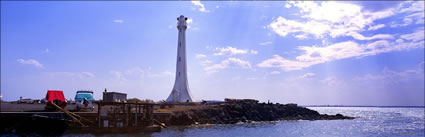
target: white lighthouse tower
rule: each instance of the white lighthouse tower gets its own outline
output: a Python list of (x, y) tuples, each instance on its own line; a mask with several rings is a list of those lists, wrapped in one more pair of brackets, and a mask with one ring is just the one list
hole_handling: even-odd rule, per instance
[(176, 74), (175, 83), (172, 91), (168, 98), (167, 97), (166, 102), (193, 102), (194, 100), (191, 94), (190, 89), (188, 84), (187, 75), (186, 54), (186, 48), (185, 33), (187, 26), (187, 18), (182, 15), (176, 19), (179, 21), (177, 22), (178, 34), (178, 44), (176, 70)]

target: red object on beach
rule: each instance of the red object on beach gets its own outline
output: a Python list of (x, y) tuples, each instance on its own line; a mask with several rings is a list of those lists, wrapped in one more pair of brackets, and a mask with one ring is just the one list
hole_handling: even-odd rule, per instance
[(63, 91), (59, 90), (48, 90), (47, 94), (46, 95), (46, 100), (49, 101), (45, 104), (48, 106), (52, 106), (51, 102), (53, 102), (59, 106), (63, 108), (66, 107), (67, 103), (64, 96)]

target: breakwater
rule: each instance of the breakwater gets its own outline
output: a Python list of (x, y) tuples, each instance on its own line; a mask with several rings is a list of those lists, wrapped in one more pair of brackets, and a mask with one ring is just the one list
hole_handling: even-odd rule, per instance
[(170, 117), (167, 121), (162, 121), (169, 125), (181, 125), (204, 124), (233, 124), (242, 122), (263, 121), (291, 120), (325, 120), (348, 119), (355, 119), (352, 117), (344, 116), (340, 114), (332, 115), (320, 114), (316, 111), (303, 107), (298, 106), (295, 104), (284, 104), (260, 103), (253, 101), (240, 101), (236, 102), (228, 103), (225, 104), (215, 105), (207, 107), (203, 107), (199, 109), (189, 109), (185, 110), (173, 111)]

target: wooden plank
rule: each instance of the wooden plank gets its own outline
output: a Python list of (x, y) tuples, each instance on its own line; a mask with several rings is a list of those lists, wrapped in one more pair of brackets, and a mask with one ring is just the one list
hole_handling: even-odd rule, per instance
[(86, 124), (80, 123), (82, 122), (70, 114), (69, 113), (68, 111), (62, 108), (56, 104), (52, 101), (51, 100), (51, 104), (66, 114), (71, 117), (74, 121), (78, 123), (83, 127), (89, 127), (85, 125)]

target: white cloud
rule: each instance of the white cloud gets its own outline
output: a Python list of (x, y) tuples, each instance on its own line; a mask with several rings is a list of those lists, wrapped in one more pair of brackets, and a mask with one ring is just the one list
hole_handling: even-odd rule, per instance
[(34, 59), (30, 59), (26, 60), (22, 59), (17, 59), (17, 63), (18, 62), (22, 64), (27, 64), (35, 66), (37, 68), (43, 68), (43, 65), (38, 61)]
[(187, 28), (190, 29), (197, 30), (198, 28), (194, 27), (196, 28), (192, 28), (192, 25), (191, 24), (193, 23), (193, 19), (192, 18), (188, 18), (186, 22), (187, 24)]
[(124, 21), (120, 19), (116, 19), (112, 21), (115, 23), (124, 23)]
[(409, 18), (413, 20), (416, 20), (415, 24), (424, 24), (425, 13), (423, 12), (419, 12), (417, 13), (416, 13), (406, 16), (406, 18)]
[(46, 72), (46, 73), (49, 77), (62, 78), (80, 79), (86, 79), (93, 78), (96, 76), (93, 73), (89, 72)]
[[(390, 27), (401, 27), (409, 25), (414, 23), (417, 24), (424, 24), (424, 15), (425, 17), (424, 9), (425, 11), (424, 5), (424, 1), (413, 1), (415, 2), (409, 1), (405, 1), (407, 2), (403, 2), (399, 5), (398, 12), (401, 13), (409, 14), (409, 15), (404, 17), (402, 21), (402, 22), (395, 21), (391, 22)], [(408, 5), (407, 7), (405, 6)]]
[(404, 40), (402, 39), (398, 39), (397, 38), (396, 43), (401, 44), (399, 43), (404, 43)]
[(424, 40), (425, 39), (424, 34), (425, 33), (423, 28), (418, 29), (416, 32), (409, 34), (404, 34), (399, 37), (406, 40), (410, 40), (415, 42), (416, 41)]
[(328, 77), (324, 78), (326, 79), (321, 80), (321, 83), (326, 85), (329, 86), (333, 87), (342, 85), (343, 83), (342, 81), (337, 79), (336, 77), (332, 76)]
[(387, 34), (377, 34), (373, 36), (369, 37), (366, 37), (356, 32), (351, 32), (346, 35), (351, 36), (355, 39), (360, 40), (367, 40), (382, 39), (393, 39), (395, 38), (391, 35)]
[(240, 49), (229, 46), (228, 47), (222, 48), (218, 48), (214, 49), (219, 52), (214, 53), (215, 56), (220, 56), (227, 55), (231, 56), (241, 54), (258, 54), (258, 51), (245, 49)]
[(80, 75), (80, 77), (86, 77), (91, 78), (96, 76), (92, 73), (90, 72), (89, 72), (81, 72)]
[(259, 43), (259, 45), (266, 46), (267, 45), (271, 45), (273, 43), (270, 41), (267, 42)]
[(416, 12), (418, 13), (414, 13), (404, 17), (402, 23), (398, 22), (398, 23), (395, 21), (391, 22), (390, 27), (394, 28), (395, 27), (401, 27), (410, 25), (414, 23), (417, 24), (424, 24), (425, 13), (423, 12)]
[(327, 40), (325, 39), (323, 39), (322, 42), (321, 42), (323, 46), (327, 46), (329, 44)]
[(50, 51), (47, 47), (44, 51), (45, 53), (49, 53)]
[(408, 50), (418, 48), (424, 48), (423, 34), (423, 30), (417, 32), (409, 34), (401, 35), (402, 38), (413, 41), (407, 43), (401, 40), (397, 40), (399, 43), (393, 42), (389, 42), (385, 40), (380, 40), (364, 44), (359, 44), (355, 42), (351, 41), (347, 41), (333, 44), (325, 47), (317, 46), (302, 46), (297, 48), (304, 53), (298, 56), (293, 60), (286, 59), (278, 55), (273, 55), (273, 57), (265, 60), (256, 65), (259, 67), (269, 68), (273, 67), (280, 68), (285, 71), (289, 71), (298, 70), (309, 67), (313, 65), (327, 62), (337, 60), (355, 57), (360, 57), (374, 55), (393, 51)]
[(364, 30), (365, 26), (372, 24), (374, 20), (385, 18), (394, 15), (394, 8), (390, 8), (382, 11), (374, 12), (367, 11), (362, 9), (362, 7), (354, 4), (339, 2), (335, 2), (331, 1), (318, 3), (310, 1), (304, 1), (302, 2), (290, 2), (291, 6), (297, 7), (300, 11), (301, 17), (308, 20), (306, 21), (302, 21), (290, 20), (283, 17), (279, 17), (268, 25), (271, 30), (277, 34), (283, 37), (290, 33), (303, 33), (301, 34), (297, 34), (295, 38), (303, 39), (307, 38), (307, 34), (311, 34), (317, 38), (321, 38), (328, 35), (333, 38), (341, 36), (346, 36), (347, 33), (352, 32), (359, 32)]
[(329, 21), (332, 22), (341, 22), (345, 21), (349, 17), (355, 16), (355, 14), (361, 13), (361, 7), (357, 5), (347, 3), (337, 2), (321, 2), (320, 5), (317, 3), (309, 1), (307, 2), (298, 2), (294, 3), (294, 6), (299, 8), (301, 11), (301, 13), (305, 13), (304, 18), (309, 18), (317, 20)]
[(295, 38), (300, 39), (304, 39), (308, 38), (308, 36), (307, 38), (308, 34), (298, 34), (300, 35), (296, 35)]
[(424, 70), (423, 66), (424, 62), (420, 62), (416, 69), (410, 69), (403, 71), (394, 71), (387, 68), (383, 69), (380, 74), (373, 75), (371, 74), (367, 74), (362, 76), (356, 77), (353, 78), (353, 81), (360, 82), (369, 83), (373, 83), (392, 84), (397, 84), (401, 82), (406, 82), (410, 80), (423, 79), (424, 79), (423, 74), (424, 76)]
[(269, 73), (272, 75), (276, 75), (282, 73), (279, 71), (273, 71)]
[(283, 37), (284, 37), (289, 33), (303, 32), (311, 34), (317, 37), (321, 37), (322, 35), (330, 30), (330, 26), (324, 23), (322, 23), (315, 21), (304, 22), (300, 22), (292, 20), (288, 20), (282, 17), (279, 17), (269, 25), (267, 26), (270, 28), (276, 33)]
[(291, 8), (292, 6), (289, 4), (285, 4), (286, 9), (287, 8)]
[(413, 2), (406, 2), (402, 5), (407, 4), (412, 4), (409, 7), (400, 9), (399, 13), (400, 11), (400, 13), (409, 12), (417, 12), (415, 11), (423, 12), (425, 8), (424, 5), (424, 1), (414, 1), (416, 2), (411, 3)]
[(199, 11), (204, 12), (209, 12), (209, 10), (206, 10), (205, 6), (199, 1), (201, 0), (192, 0), (192, 4), (193, 4), (199, 7)]
[(211, 74), (212, 73), (218, 72), (220, 70), (232, 67), (233, 68), (242, 68), (246, 69), (251, 68), (251, 66), (250, 62), (246, 61), (236, 58), (229, 58), (227, 59), (220, 62), (222, 63), (218, 64), (214, 64), (210, 66), (205, 67), (204, 69), (207, 73)]
[(385, 27), (385, 24), (376, 24), (378, 25), (371, 26), (367, 29), (370, 31), (373, 30), (371, 31), (376, 30), (377, 30), (381, 28)]
[(304, 46), (299, 47), (299, 50), (303, 50), (305, 54), (296, 57), (296, 59), (300, 61), (308, 62), (311, 64), (309, 65), (321, 63), (328, 61), (337, 59), (341, 59), (354, 56), (362, 51), (361, 47), (356, 43), (351, 41), (347, 41), (345, 42), (338, 43), (325, 47), (320, 47), (314, 46), (310, 47)]
[(196, 54), (195, 56), (197, 59), (206, 58), (208, 56), (204, 54)]
[(212, 63), (213, 62), (209, 60), (205, 60), (199, 63), (203, 66), (206, 66)]
[(299, 77), (302, 78), (311, 78), (315, 77), (316, 74), (314, 73), (307, 73)]
[(328, 1), (324, 2), (304, 1), (292, 1), (287, 3), (287, 7), (295, 7), (299, 9), (299, 13), (296, 14), (302, 19), (295, 20), (280, 16), (270, 23), (267, 27), (280, 36), (285, 37), (291, 33), (295, 33), (294, 37), (298, 39), (306, 39), (310, 34), (316, 38), (322, 38), (328, 36), (334, 38), (344, 36), (353, 36), (356, 40), (390, 39), (393, 37), (386, 34), (379, 34), (369, 37), (365, 37), (357, 34), (365, 30), (374, 31), (379, 29), (385, 27), (385, 24), (379, 24), (372, 26), (375, 20), (386, 18), (395, 15), (409, 14), (402, 19), (402, 22), (394, 21), (388, 24), (391, 27), (395, 27), (406, 26), (412, 24), (424, 24), (425, 20), (424, 5), (424, 1), (406, 2), (402, 2), (398, 7), (388, 8), (376, 11), (370, 11), (360, 6), (353, 3)]
[(188, 18), (186, 22), (187, 24), (191, 24), (193, 21), (193, 19), (192, 18)]
[(395, 21), (391, 22), (390, 27), (394, 28), (397, 27), (401, 27), (409, 25), (413, 22), (413, 20), (409, 18), (404, 18), (403, 21), (403, 23), (396, 23)]
[(220, 70), (228, 68), (227, 67), (227, 63), (226, 65), (223, 61), (221, 64), (215, 64), (204, 68), (205, 71), (209, 74), (217, 72)]
[(273, 55), (273, 58), (269, 59), (266, 60), (256, 65), (259, 67), (266, 67), (264, 68), (275, 67), (280, 68), (283, 70), (288, 71), (297, 70), (311, 66), (313, 64), (309, 64), (309, 62), (304, 62), (294, 61), (288, 60), (278, 55)]

